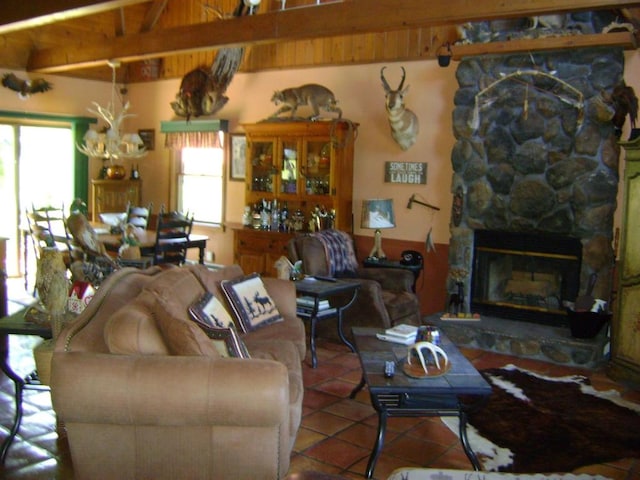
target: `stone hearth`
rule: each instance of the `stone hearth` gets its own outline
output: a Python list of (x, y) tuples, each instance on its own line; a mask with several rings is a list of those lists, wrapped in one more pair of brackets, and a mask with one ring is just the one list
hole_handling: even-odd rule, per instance
[(453, 200), (449, 262), (448, 292), (454, 293), (459, 282), (464, 286), (464, 311), (469, 311), (469, 295), (474, 265), (474, 231), (478, 230), (563, 235), (578, 239), (583, 246), (578, 293), (585, 293), (590, 275), (597, 274), (598, 281), (593, 292), (595, 297), (610, 300), (613, 272), (613, 221), (619, 177), (618, 172), (619, 146), (602, 95), (621, 83), (624, 66), (623, 49), (592, 48), (521, 55), (481, 56), (461, 60), (456, 74), (460, 87), (456, 94), (452, 126), (457, 140), (452, 152), (453, 177), (452, 186)]
[(561, 365), (594, 369), (606, 362), (608, 358), (609, 347), (608, 324), (597, 335), (591, 339), (581, 339), (572, 337), (569, 328), (548, 326), (520, 321), (516, 322), (495, 317), (483, 316), (480, 321), (440, 321), (440, 313), (423, 318), (424, 323), (437, 326), (459, 347), (478, 348), (482, 350), (545, 361)]

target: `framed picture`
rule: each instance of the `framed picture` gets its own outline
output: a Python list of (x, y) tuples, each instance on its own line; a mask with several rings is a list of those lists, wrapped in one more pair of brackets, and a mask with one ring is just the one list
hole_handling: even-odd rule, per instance
[(142, 140), (147, 151), (153, 151), (155, 147), (155, 129), (142, 129), (138, 131), (138, 133)]
[(242, 134), (231, 134), (230, 149), (230, 180), (239, 181), (244, 181), (246, 173), (246, 151), (247, 145), (246, 136)]

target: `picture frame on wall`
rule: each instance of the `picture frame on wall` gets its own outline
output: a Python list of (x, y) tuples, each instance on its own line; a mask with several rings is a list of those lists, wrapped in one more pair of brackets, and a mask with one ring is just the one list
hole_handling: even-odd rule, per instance
[(155, 129), (140, 129), (138, 133), (144, 144), (144, 145), (148, 151), (153, 151), (155, 147)]
[(246, 158), (247, 142), (245, 134), (230, 134), (230, 160), (229, 179), (235, 181), (244, 181), (246, 174)]

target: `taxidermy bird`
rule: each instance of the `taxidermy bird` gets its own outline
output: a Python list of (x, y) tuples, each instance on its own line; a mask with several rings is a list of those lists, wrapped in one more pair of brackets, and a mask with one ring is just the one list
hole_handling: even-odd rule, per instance
[(3, 76), (2, 83), (3, 86), (17, 92), (20, 99), (27, 99), (31, 94), (36, 93), (46, 92), (52, 89), (53, 85), (49, 82), (41, 78), (36, 79), (32, 81), (30, 80), (22, 80), (12, 73), (8, 73)]
[[(178, 116), (186, 117), (187, 123), (192, 116), (197, 117), (204, 115), (212, 115), (224, 107), (228, 101), (228, 97), (224, 95), (242, 61), (244, 49), (239, 47), (221, 48), (218, 52), (214, 61), (210, 68), (199, 67), (189, 72), (183, 77), (179, 91), (174, 102), (171, 102), (171, 107)], [(240, 0), (233, 13), (234, 17), (254, 14), (260, 0)], [(225, 18), (222, 14), (218, 13), (219, 18)]]
[(36, 276), (36, 288), (40, 299), (50, 317), (53, 337), (56, 338), (61, 329), (66, 309), (69, 287), (69, 283), (66, 273), (66, 267), (63, 260), (62, 254), (57, 248), (44, 248), (39, 259)]
[(95, 257), (105, 261), (114, 268), (117, 268), (117, 264), (112, 257), (108, 254), (104, 245), (98, 238), (94, 230), (85, 216), (81, 213), (76, 212), (69, 215), (67, 219), (67, 226), (75, 242), (82, 248), (86, 255)]

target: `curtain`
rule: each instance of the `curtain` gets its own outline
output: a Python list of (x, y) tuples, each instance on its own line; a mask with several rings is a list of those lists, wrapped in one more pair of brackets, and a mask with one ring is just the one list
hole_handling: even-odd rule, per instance
[(180, 150), (184, 148), (222, 148), (219, 132), (215, 131), (199, 131), (195, 132), (172, 132), (166, 134), (165, 147), (175, 150)]

